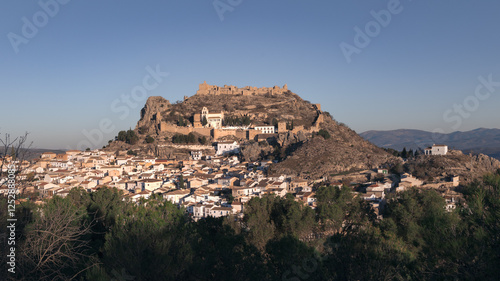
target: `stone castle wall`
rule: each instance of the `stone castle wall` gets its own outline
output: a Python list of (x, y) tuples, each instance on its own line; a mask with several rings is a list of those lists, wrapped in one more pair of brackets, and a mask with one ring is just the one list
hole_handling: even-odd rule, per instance
[(247, 138), (250, 140), (254, 140), (257, 135), (261, 133), (261, 131), (257, 130), (249, 130), (247, 135), (249, 136)]
[(221, 87), (213, 85), (209, 85), (205, 82), (199, 85), (199, 89), (196, 94), (203, 95), (220, 95), (224, 94), (235, 95), (265, 95), (263, 94), (279, 95), (284, 93), (288, 91), (288, 88), (286, 84), (282, 88), (278, 86), (270, 87), (266, 87), (260, 88), (248, 86), (241, 88), (232, 85), (228, 86), (229, 85), (224, 85), (224, 87)]
[(218, 129), (214, 129), (213, 132), (213, 136), (215, 140), (227, 136), (234, 136), (237, 138), (242, 139), (246, 139), (247, 137), (247, 133), (245, 130), (239, 129), (228, 130)]
[(159, 125), (159, 130), (160, 132), (164, 132), (177, 133), (186, 135), (190, 133), (196, 133), (202, 135), (202, 136), (211, 137), (212, 128), (202, 128), (186, 127), (178, 126), (174, 124), (170, 124), (162, 121)]

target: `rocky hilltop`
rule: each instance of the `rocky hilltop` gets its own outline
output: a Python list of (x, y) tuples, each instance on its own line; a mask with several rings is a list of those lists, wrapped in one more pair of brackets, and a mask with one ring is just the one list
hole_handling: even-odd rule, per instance
[[(300, 176), (306, 178), (316, 178), (350, 172), (381, 167), (391, 168), (402, 162), (401, 158), (396, 157), (366, 140), (345, 125), (334, 120), (330, 113), (321, 110), (321, 105), (309, 102), (289, 90), (287, 86), (262, 88), (249, 87), (239, 88), (232, 86), (217, 87), (203, 83), (195, 95), (186, 98), (182, 101), (171, 103), (163, 97), (150, 97), (141, 112), (135, 131), (139, 137), (139, 141), (133, 145), (118, 141), (110, 144), (109, 149), (131, 149), (140, 150), (146, 154), (173, 159), (187, 159), (191, 148), (181, 145), (174, 144), (175, 137), (181, 135), (191, 135), (199, 149), (213, 150), (211, 143), (227, 140), (237, 140), (240, 146), (242, 160), (251, 161), (267, 159), (277, 162), (270, 167), (269, 174), (284, 174)], [(407, 171), (422, 177), (438, 176), (443, 173), (450, 174), (461, 174), (465, 177), (472, 178), (497, 169), (500, 163), (484, 155), (474, 156), (452, 154), (442, 157), (423, 157), (407, 162), (404, 167)]]
[[(160, 145), (162, 139), (171, 137), (176, 134), (185, 134), (192, 133), (198, 136), (205, 136), (212, 141), (231, 139), (239, 140), (242, 147), (242, 157), (248, 161), (266, 158), (280, 160), (280, 164), (273, 165), (272, 172), (294, 174), (303, 176), (316, 177), (353, 170), (374, 168), (394, 162), (396, 158), (362, 138), (355, 132), (344, 125), (336, 122), (328, 112), (322, 112), (320, 104), (314, 104), (305, 100), (288, 89), (287, 85), (261, 88), (251, 87), (238, 88), (234, 86), (221, 87), (209, 85), (205, 83), (201, 84), (196, 94), (190, 97), (185, 97), (182, 102), (172, 103), (161, 97), (150, 97), (141, 111), (141, 118), (135, 127), (139, 135), (152, 135)], [(211, 113), (219, 114), (224, 119), (223, 124), (226, 128), (218, 128), (209, 124), (203, 124), (201, 115), (204, 108)], [(263, 138), (248, 128), (259, 126), (274, 126), (276, 133)], [(321, 129), (329, 133), (328, 139), (317, 134)], [(149, 151), (153, 151), (152, 144), (149, 144)], [(172, 151), (167, 151), (168, 155), (172, 155)], [(235, 129), (227, 129), (233, 125)]]
[(450, 150), (446, 156), (434, 155), (421, 155), (418, 157), (408, 160), (404, 165), (404, 170), (422, 179), (432, 179), (440, 176), (459, 175), (463, 182), (468, 182), (485, 174), (496, 172), (500, 167), (500, 161), (496, 159), (483, 154), (464, 154), (458, 150)]
[[(291, 123), (295, 126), (308, 130), (315, 125), (315, 121), (322, 118), (319, 104), (312, 104), (302, 99), (297, 95), (288, 90), (286, 85), (282, 88), (278, 87), (262, 88), (249, 87), (239, 88), (232, 86), (221, 87), (204, 84), (200, 84), (200, 88), (195, 95), (186, 98), (181, 102), (171, 104), (168, 100), (161, 97), (150, 97), (141, 111), (141, 117), (135, 129), (144, 134), (168, 135), (177, 132), (190, 132), (204, 134), (202, 129), (211, 127), (197, 124), (196, 116), (205, 108), (211, 113), (223, 113), (224, 121), (248, 118), (251, 122), (247, 124), (225, 124), (229, 125), (278, 125), (272, 123), (281, 121)], [(181, 119), (186, 124), (179, 124)]]
[(310, 139), (305, 142), (288, 156), (285, 160), (273, 166), (271, 172), (275, 174), (293, 174), (308, 178), (316, 178), (340, 173), (350, 171), (355, 171), (380, 167), (381, 166), (391, 166), (398, 162), (398, 159), (387, 153), (382, 149), (363, 139), (354, 131), (342, 124), (340, 124), (331, 119), (326, 119), (321, 128), (329, 132), (330, 138), (325, 138), (317, 136)]

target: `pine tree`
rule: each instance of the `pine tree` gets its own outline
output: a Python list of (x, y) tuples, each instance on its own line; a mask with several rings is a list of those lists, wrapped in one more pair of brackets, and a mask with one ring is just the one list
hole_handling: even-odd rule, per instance
[(401, 156), (404, 160), (405, 159), (408, 157), (408, 154), (405, 146), (401, 154)]

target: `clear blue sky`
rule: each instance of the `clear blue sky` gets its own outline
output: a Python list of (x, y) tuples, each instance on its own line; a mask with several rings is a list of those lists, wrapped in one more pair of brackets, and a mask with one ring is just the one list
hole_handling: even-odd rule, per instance
[[(309, 101), (322, 104), (323, 109), (358, 132), (404, 128), (431, 130), (439, 128), (446, 132), (471, 130), (479, 127), (500, 128), (500, 87), (494, 84), (490, 95), (484, 86), (480, 91), (482, 99), (473, 98), (481, 76), (500, 82), (500, 1), (445, 1), (401, 0), (398, 5), (393, 1), (300, 1), (222, 0), (217, 3), (232, 3), (231, 11), (224, 12), (222, 22), (212, 0), (168, 1), (73, 1), (58, 5), (58, 10), (44, 18), (45, 13), (38, 1), (3, 1), (1, 11), (0, 70), (1, 88), (0, 133), (20, 134), (29, 131), (36, 148), (74, 148), (86, 138), (81, 130), (96, 132), (102, 119), (110, 121), (114, 130), (103, 134), (103, 141), (93, 147), (100, 147), (120, 130), (135, 126), (146, 97), (130, 108), (130, 114), (111, 110), (111, 104), (123, 95), (129, 95), (134, 87), (140, 86), (149, 66), (170, 74), (156, 87), (148, 92), (148, 96), (160, 95), (173, 102), (194, 94), (199, 83), (261, 86), (288, 85), (291, 90)], [(372, 36), (368, 46), (354, 44), (355, 27), (365, 30), (367, 24)], [(390, 22), (376, 26), (371, 11), (389, 10), (388, 6), (392, 7)], [(359, 47), (349, 63), (340, 47), (342, 42)], [(40, 26), (36, 32), (24, 26), (23, 18)], [(453, 106), (468, 103), (461, 117)]]

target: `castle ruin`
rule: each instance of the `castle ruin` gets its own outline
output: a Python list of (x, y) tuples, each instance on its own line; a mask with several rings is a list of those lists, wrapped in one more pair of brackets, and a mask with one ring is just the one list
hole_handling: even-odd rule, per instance
[(241, 88), (231, 85), (232, 86), (225, 85), (221, 87), (213, 85), (208, 85), (205, 80), (204, 83), (199, 85), (199, 89), (196, 94), (203, 95), (224, 95), (222, 94), (231, 95), (266, 95), (264, 94), (278, 95), (282, 94), (288, 91), (287, 83), (281, 89), (279, 86), (269, 87), (264, 87), (260, 88), (248, 86)]
[[(241, 128), (224, 126), (224, 112), (209, 112), (208, 107), (203, 107), (200, 113), (193, 114), (193, 121), (192, 126), (180, 126), (161, 120), (159, 111), (154, 117), (156, 121), (156, 127), (159, 133), (178, 133), (183, 134), (196, 133), (200, 135), (213, 138), (215, 140), (227, 136), (233, 136), (240, 139), (254, 140), (262, 133), (258, 126), (246, 127)], [(273, 95), (280, 95), (288, 92), (288, 88), (286, 84), (281, 88), (277, 86), (260, 88), (247, 86), (248, 87), (240, 88), (233, 86), (226, 86), (222, 87), (209, 85), (205, 82), (199, 85), (199, 89), (196, 95), (264, 95), (268, 94)], [(289, 130), (286, 122), (280, 121), (274, 129), (280, 134), (288, 132), (297, 133), (301, 131), (304, 133), (311, 133), (318, 132), (320, 128), (320, 124), (324, 122), (324, 118), (320, 104), (312, 104), (316, 110), (318, 115), (311, 127), (306, 128), (302, 125), (298, 125)]]

